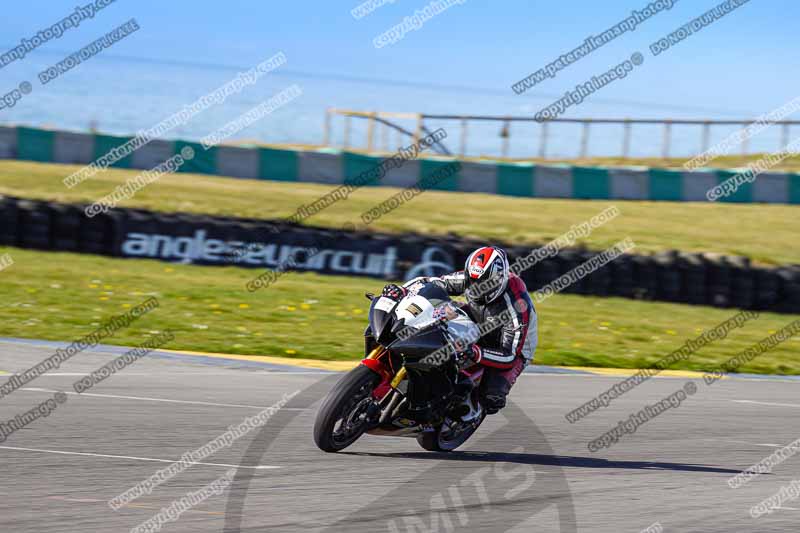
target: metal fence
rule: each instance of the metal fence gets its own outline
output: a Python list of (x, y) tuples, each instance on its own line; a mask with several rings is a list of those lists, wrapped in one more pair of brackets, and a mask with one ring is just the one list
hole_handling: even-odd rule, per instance
[[(636, 126), (660, 126), (662, 131), (659, 142), (648, 142), (652, 146), (660, 146), (660, 150), (647, 156), (669, 158), (673, 156), (673, 126), (688, 126), (699, 129), (698, 133), (700, 138), (697, 153), (703, 153), (711, 147), (712, 128), (739, 126), (743, 128), (755, 124), (757, 120), (630, 119), (600, 119), (560, 118), (539, 122), (532, 117), (510, 116), (491, 116), (357, 111), (331, 108), (326, 111), (324, 131), (324, 145), (329, 146), (362, 149), (369, 151), (393, 151), (408, 142), (415, 141), (430, 132), (429, 121), (455, 122), (459, 133), (457, 154), (463, 156), (470, 155), (468, 151), (469, 127), (471, 122), (494, 123), (500, 126), (501, 149), (499, 154), (479, 154), (509, 158), (514, 123), (532, 123), (539, 128), (538, 144), (530, 147), (529, 157), (547, 158), (552, 126), (557, 124), (579, 125), (581, 133), (575, 141), (578, 149), (578, 157), (588, 157), (592, 132), (608, 126), (622, 126), (622, 135), (618, 140), (619, 152), (606, 154), (610, 156), (630, 157), (632, 137)], [(779, 150), (790, 142), (790, 127), (800, 125), (800, 121), (776, 121), (769, 124), (780, 128)], [(353, 119), (366, 121), (365, 143), (353, 145)], [(334, 120), (337, 116), (343, 119), (342, 143), (333, 143)], [(741, 143), (740, 154), (745, 155), (751, 153), (749, 138)], [(439, 147), (434, 147), (440, 154), (453, 155), (443, 142)], [(402, 126), (401, 121), (410, 122), (411, 126)], [(452, 143), (452, 137), (447, 140)]]

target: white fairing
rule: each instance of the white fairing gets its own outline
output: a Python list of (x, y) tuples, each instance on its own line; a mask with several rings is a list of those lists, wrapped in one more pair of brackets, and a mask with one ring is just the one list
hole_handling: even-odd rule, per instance
[(405, 319), (405, 325), (410, 327), (421, 328), (433, 322), (433, 313), (434, 307), (428, 299), (417, 295), (412, 295), (401, 300), (396, 308), (395, 313), (398, 319)]
[[(471, 345), (477, 341), (480, 335), (478, 326), (469, 318), (465, 312), (450, 302), (442, 303), (435, 307), (430, 301), (420, 295), (410, 295), (399, 302), (395, 312), (398, 319), (405, 319), (405, 326), (421, 329), (437, 321), (442, 320), (446, 322), (448, 335), (451, 342), (460, 341), (465, 346)], [(434, 317), (435, 313), (440, 316), (447, 315), (446, 319)], [(445, 306), (448, 312), (444, 313)]]

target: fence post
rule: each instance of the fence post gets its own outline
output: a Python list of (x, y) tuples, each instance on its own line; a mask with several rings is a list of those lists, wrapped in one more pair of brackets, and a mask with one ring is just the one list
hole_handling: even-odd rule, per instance
[(324, 146), (330, 146), (331, 122), (331, 112), (330, 108), (326, 109), (324, 124)]
[(417, 124), (414, 136), (414, 143), (417, 144), (422, 137), (423, 129), (423, 118), (422, 114), (418, 113), (417, 116)]
[(373, 149), (373, 143), (374, 129), (375, 119), (374, 121), (375, 113), (371, 112), (368, 119), (367, 144), (367, 149), (370, 153)]
[[(742, 145), (742, 155), (747, 155), (749, 151), (750, 140), (746, 133), (744, 137)], [(743, 123), (743, 128), (745, 128), (749, 125), (746, 122), (744, 125)]]
[(461, 122), (461, 140), (460, 153), (463, 158), (466, 154), (467, 132), (467, 119), (464, 117), (462, 117)]
[(350, 143), (350, 137), (351, 117), (349, 114), (346, 114), (345, 117), (344, 143), (344, 147), (349, 149)]
[(710, 135), (710, 131), (711, 121), (705, 121), (703, 125), (703, 129), (702, 146), (701, 153), (705, 153), (709, 149)]
[(503, 139), (502, 148), (502, 157), (507, 159), (508, 153), (510, 133), (510, 121), (505, 120), (501, 129), (500, 135)]
[(626, 118), (624, 124), (623, 149), (623, 158), (628, 158), (630, 150), (630, 138), (631, 128), (630, 119)]
[(544, 120), (541, 124), (542, 124), (540, 144), (539, 151), (539, 158), (545, 158), (546, 154), (547, 143), (548, 131), (548, 121)]
[(662, 159), (668, 159), (670, 154), (671, 140), (671, 123), (668, 119), (664, 124), (664, 128), (662, 150)]
[(588, 146), (589, 140), (590, 126), (591, 120), (587, 120), (583, 122), (582, 136), (581, 139), (580, 158), (586, 158), (588, 154)]

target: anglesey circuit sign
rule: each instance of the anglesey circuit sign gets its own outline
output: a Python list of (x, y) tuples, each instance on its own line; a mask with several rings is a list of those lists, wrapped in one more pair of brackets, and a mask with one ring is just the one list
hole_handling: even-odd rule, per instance
[(351, 275), (360, 275), (376, 277), (390, 277), (395, 273), (397, 262), (397, 248), (393, 246), (384, 247), (382, 252), (361, 250), (357, 243), (346, 242), (343, 246), (320, 249), (317, 253), (307, 254), (307, 246), (209, 238), (206, 230), (199, 229), (191, 236), (176, 236), (135, 232), (128, 233), (121, 247), (122, 255), (129, 257), (154, 258), (185, 263), (208, 264), (231, 264), (230, 258), (236, 256), (237, 252), (243, 252), (235, 264), (242, 266), (272, 268), (287, 264), (291, 258), (295, 270), (313, 271)]

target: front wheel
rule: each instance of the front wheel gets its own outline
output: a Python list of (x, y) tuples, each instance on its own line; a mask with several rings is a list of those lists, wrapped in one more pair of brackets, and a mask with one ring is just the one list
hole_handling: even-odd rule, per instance
[(333, 388), (323, 402), (317, 415), (314, 427), (314, 441), (319, 448), (326, 452), (337, 452), (351, 445), (368, 429), (369, 420), (368, 416), (369, 408), (374, 402), (371, 394), (380, 381), (380, 376), (368, 367), (359, 365), (344, 376)]
[(424, 433), (416, 437), (421, 447), (429, 451), (447, 452), (455, 450), (470, 438), (482, 423), (486, 415), (484, 410), (477, 420), (465, 423), (448, 419), (434, 431)]

